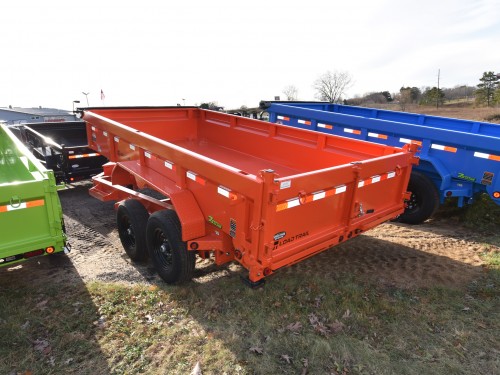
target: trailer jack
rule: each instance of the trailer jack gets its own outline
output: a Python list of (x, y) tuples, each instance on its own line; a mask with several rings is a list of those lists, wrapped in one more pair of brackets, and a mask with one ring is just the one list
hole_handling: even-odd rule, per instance
[(254, 282), (249, 279), (249, 278), (244, 276), (240, 276), (241, 279), (244, 284), (249, 287), (253, 289), (257, 289), (263, 287), (265, 283), (265, 279), (261, 279), (259, 280)]

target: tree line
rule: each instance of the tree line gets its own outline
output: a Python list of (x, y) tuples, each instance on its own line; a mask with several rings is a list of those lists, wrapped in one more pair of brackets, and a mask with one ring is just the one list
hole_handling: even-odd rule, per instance
[[(316, 99), (332, 103), (342, 103), (350, 105), (361, 105), (384, 104), (394, 102), (399, 104), (402, 110), (405, 110), (406, 106), (411, 104), (420, 105), (443, 105), (445, 101), (466, 102), (475, 101), (476, 105), (483, 105), (487, 106), (500, 105), (500, 75), (490, 71), (484, 72), (476, 86), (464, 85), (457, 85), (452, 88), (428, 87), (402, 86), (398, 92), (392, 93), (388, 91), (370, 92), (362, 96), (357, 95), (350, 99), (345, 98), (345, 93), (353, 85), (353, 79), (350, 73), (346, 71), (327, 71), (319, 76), (313, 83)], [(282, 92), (286, 101), (295, 101), (299, 99), (298, 90), (295, 85), (287, 85)], [(219, 106), (217, 101), (201, 103), (200, 108), (216, 110), (223, 110), (224, 107)], [(245, 106), (241, 106), (242, 111), (248, 108)]]
[[(317, 78), (313, 85), (316, 99), (333, 103), (341, 103), (353, 105), (382, 104), (396, 102), (400, 105), (403, 111), (408, 104), (429, 105), (442, 105), (446, 101), (466, 102), (474, 100), (477, 105), (484, 105), (489, 106), (500, 104), (500, 74), (496, 74), (492, 71), (484, 72), (476, 86), (464, 85), (457, 85), (452, 88), (426, 87), (401, 87), (399, 91), (392, 94), (388, 91), (374, 92), (370, 92), (362, 96), (359, 95), (349, 99), (344, 98), (346, 90), (351, 86), (353, 81), (352, 77), (348, 72), (342, 71), (328, 71)], [(298, 89), (293, 85), (288, 85), (282, 90), (286, 100), (298, 100)]]

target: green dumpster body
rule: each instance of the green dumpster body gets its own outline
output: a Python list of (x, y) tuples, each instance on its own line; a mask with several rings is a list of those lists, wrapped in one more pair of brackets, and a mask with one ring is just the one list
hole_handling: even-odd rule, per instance
[(57, 191), (56, 182), (52, 171), (45, 168), (13, 134), (4, 124), (0, 124), (0, 267), (20, 262), (34, 256), (47, 255), (51, 253), (57, 253), (65, 250), (66, 240), (64, 229), (62, 210)]

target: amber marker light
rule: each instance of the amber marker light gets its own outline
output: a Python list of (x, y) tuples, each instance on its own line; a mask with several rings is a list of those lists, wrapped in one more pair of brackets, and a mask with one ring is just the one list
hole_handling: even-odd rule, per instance
[(493, 197), (497, 199), (500, 198), (500, 193), (499, 191), (495, 191), (493, 194)]
[(50, 246), (45, 249), (46, 253), (50, 254), (54, 253), (55, 249), (54, 247)]

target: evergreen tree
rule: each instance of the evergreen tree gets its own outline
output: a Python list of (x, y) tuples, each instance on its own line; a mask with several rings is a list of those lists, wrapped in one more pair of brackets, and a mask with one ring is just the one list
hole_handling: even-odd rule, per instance
[(477, 85), (478, 89), (476, 91), (476, 102), (482, 104), (486, 103), (488, 107), (494, 102), (495, 98), (495, 92), (500, 85), (500, 77), (490, 70), (489, 72), (484, 72), (482, 78), (480, 78), (481, 83)]

